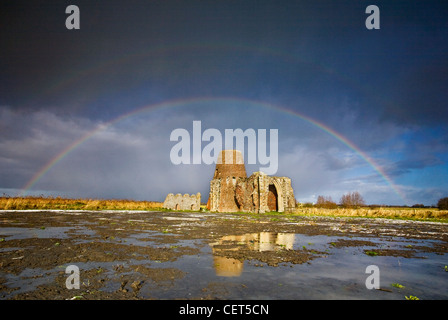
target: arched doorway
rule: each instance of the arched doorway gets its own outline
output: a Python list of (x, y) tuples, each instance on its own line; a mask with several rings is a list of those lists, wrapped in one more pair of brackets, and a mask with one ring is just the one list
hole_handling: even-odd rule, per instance
[(278, 195), (277, 190), (274, 184), (270, 184), (269, 187), (267, 202), (267, 204), (270, 212), (271, 211), (278, 211)]

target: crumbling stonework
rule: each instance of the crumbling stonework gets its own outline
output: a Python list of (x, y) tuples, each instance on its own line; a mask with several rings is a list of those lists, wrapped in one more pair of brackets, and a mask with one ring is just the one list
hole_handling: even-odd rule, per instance
[(213, 179), (223, 178), (230, 177), (241, 177), (246, 178), (247, 176), (246, 172), (243, 158), (241, 152), (237, 150), (223, 150), (218, 156), (217, 162), (215, 170)]
[(163, 208), (174, 210), (185, 210), (198, 211), (200, 210), (200, 206), (201, 194), (199, 193), (190, 195), (186, 194), (183, 195), (179, 193), (175, 195), (171, 193), (167, 195), (167, 196), (163, 204)]
[[(247, 178), (241, 153), (240, 151), (232, 150), (223, 150), (218, 158), (218, 163), (215, 170), (214, 176), (210, 183), (210, 194), (207, 207), (211, 212), (235, 212), (239, 211), (246, 212), (262, 213), (271, 211), (286, 212), (295, 208), (295, 200), (290, 178), (282, 177), (269, 176), (261, 172), (256, 172)], [(220, 163), (219, 159), (223, 159), (226, 158), (226, 162)], [(227, 161), (233, 155), (234, 162)]]

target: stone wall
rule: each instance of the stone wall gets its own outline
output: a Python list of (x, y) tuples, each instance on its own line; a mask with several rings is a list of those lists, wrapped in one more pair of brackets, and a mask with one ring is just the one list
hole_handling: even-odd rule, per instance
[(198, 211), (200, 210), (200, 206), (201, 194), (199, 193), (190, 195), (186, 194), (183, 195), (179, 193), (175, 195), (171, 193), (167, 195), (167, 196), (163, 204), (163, 208), (174, 210), (183, 210)]
[(261, 172), (255, 172), (248, 178), (220, 178), (212, 180), (210, 186), (210, 196), (208, 206), (209, 210), (213, 212), (237, 212), (235, 211), (262, 213), (271, 211), (286, 212), (295, 208), (295, 199), (290, 179), (286, 177), (281, 177), (269, 176)]
[(284, 177), (279, 177), (269, 176), (261, 172), (255, 172), (249, 177), (247, 177), (243, 158), (241, 152), (236, 150), (223, 150), (219, 155), (213, 178), (210, 183), (210, 193), (207, 208), (213, 212), (235, 212), (239, 211), (248, 212), (257, 212), (261, 213), (271, 211), (285, 212), (295, 208), (295, 200), (290, 178)]

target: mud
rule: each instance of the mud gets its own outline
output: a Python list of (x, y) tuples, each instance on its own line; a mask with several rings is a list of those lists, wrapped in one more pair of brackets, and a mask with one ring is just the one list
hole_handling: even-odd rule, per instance
[[(203, 213), (99, 211), (101, 212), (73, 211), (1, 211), (0, 219), (0, 299), (192, 299), (245, 298), (254, 297), (249, 276), (246, 284), (227, 280), (223, 282), (217, 280), (229, 279), (258, 268), (269, 268), (274, 272), (303, 264), (312, 265), (317, 261), (351, 249), (351, 255), (393, 257), (403, 259), (429, 259), (434, 255), (443, 255), (448, 252), (448, 224), (379, 219), (311, 217), (270, 215), (217, 214)], [(67, 289), (65, 268), (69, 265), (77, 265), (80, 270), (80, 289)], [(209, 274), (211, 269), (217, 273), (198, 281), (191, 279), (191, 274), (201, 274), (201, 268)], [(310, 241), (298, 244), (298, 236), (320, 239), (321, 243), (315, 244)], [(448, 270), (441, 270), (440, 276), (445, 282), (448, 277)], [(296, 298), (290, 295), (273, 295), (269, 297)], [(204, 263), (209, 257), (214, 261), (210, 264)]]

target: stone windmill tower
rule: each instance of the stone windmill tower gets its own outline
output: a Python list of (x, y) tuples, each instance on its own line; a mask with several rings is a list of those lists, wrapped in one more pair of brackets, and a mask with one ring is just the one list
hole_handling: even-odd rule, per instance
[(234, 177), (239, 177), (246, 178), (247, 176), (244, 163), (243, 157), (241, 151), (237, 150), (222, 150), (218, 157), (215, 171), (213, 179), (221, 178)]

